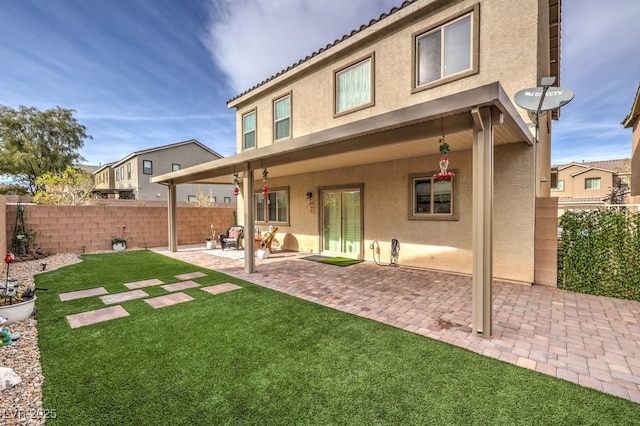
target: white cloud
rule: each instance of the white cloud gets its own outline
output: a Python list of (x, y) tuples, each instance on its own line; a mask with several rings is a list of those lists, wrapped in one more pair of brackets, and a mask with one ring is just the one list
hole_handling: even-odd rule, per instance
[(226, 74), (229, 83), (237, 93), (243, 92), (336, 40), (374, 19), (387, 12), (393, 7), (401, 4), (402, 0), (324, 0), (319, 2), (312, 0), (210, 0), (210, 26), (205, 43), (218, 67)]

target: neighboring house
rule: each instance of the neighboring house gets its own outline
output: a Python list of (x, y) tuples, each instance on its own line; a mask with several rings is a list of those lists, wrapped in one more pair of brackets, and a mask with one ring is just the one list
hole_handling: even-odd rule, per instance
[[(640, 110), (640, 86), (639, 84), (631, 110), (622, 122), (623, 128), (632, 128), (632, 148), (631, 171), (631, 180), (640, 183)], [(635, 204), (640, 204), (640, 184), (636, 184), (631, 189), (629, 202)]]
[[(542, 76), (555, 76), (559, 86), (560, 0), (461, 0), (457, 1), (413, 0), (391, 10), (230, 100), (228, 106), (236, 109), (237, 155), (153, 178), (153, 182), (169, 185), (169, 195), (183, 184), (195, 181), (232, 182), (237, 173), (243, 190), (238, 198), (239, 215), (251, 236), (255, 225), (262, 230), (271, 225), (279, 228), (276, 237), (284, 249), (374, 260), (376, 242), (382, 259), (390, 259), (392, 239), (399, 240), (399, 265), (473, 275), (473, 332), (484, 336), (491, 335), (491, 285), (493, 278), (528, 284), (536, 282), (555, 286), (555, 280), (537, 281), (536, 197), (549, 197), (551, 112), (540, 115), (540, 141), (534, 142), (534, 128), (526, 110), (517, 108), (512, 100), (517, 91), (538, 86)], [(442, 138), (450, 145), (449, 168), (456, 176), (437, 180), (433, 175), (439, 171), (439, 145)], [(255, 271), (252, 244), (245, 244), (245, 271)], [(169, 248), (177, 251), (176, 233), (169, 233)], [(263, 196), (263, 173), (267, 172), (268, 196)], [(175, 207), (175, 200), (170, 195), (170, 206)]]
[(114, 171), (112, 165), (115, 163), (111, 162), (103, 165), (93, 172), (95, 190), (104, 197), (108, 197), (117, 194), (117, 193), (114, 187)]
[[(155, 176), (178, 170), (212, 160), (223, 158), (219, 154), (194, 139), (137, 151), (118, 161), (106, 164), (93, 173), (97, 192), (103, 196), (124, 199), (153, 200), (167, 200), (167, 192), (162, 185), (151, 183), (150, 179)], [(195, 202), (199, 194), (210, 197), (212, 202), (221, 203), (236, 203), (231, 183), (225, 184), (219, 184), (201, 183), (181, 186), (177, 193), (178, 201)]]
[[(631, 158), (623, 159), (580, 163), (574, 162), (569, 164), (553, 166), (551, 170), (551, 196), (558, 197), (560, 207), (582, 207), (597, 206), (607, 204), (622, 204), (627, 201), (631, 180)], [(614, 189), (617, 196), (613, 201), (610, 197)]]

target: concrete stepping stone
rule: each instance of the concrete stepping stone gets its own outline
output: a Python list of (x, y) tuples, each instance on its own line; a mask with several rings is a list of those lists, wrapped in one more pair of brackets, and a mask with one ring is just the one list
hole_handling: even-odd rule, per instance
[(201, 272), (191, 272), (193, 273), (189, 273), (178, 275), (174, 277), (180, 280), (189, 280), (195, 278), (204, 277), (208, 276), (207, 275)]
[(180, 282), (161, 286), (161, 288), (169, 292), (179, 291), (182, 290), (196, 287), (200, 287), (200, 284), (190, 280), (186, 281), (184, 281)]
[(138, 290), (134, 290), (126, 292), (113, 294), (100, 297), (104, 304), (120, 303), (125, 301), (138, 299), (143, 298), (149, 295), (144, 291), (139, 289)]
[(108, 294), (108, 291), (103, 287), (98, 287), (100, 288), (95, 288), (76, 291), (63, 293), (59, 294), (60, 300), (63, 301), (67, 301), (95, 296), (101, 295)]
[(136, 289), (152, 286), (164, 284), (164, 282), (158, 279), (154, 278), (155, 279), (151, 279), (133, 282), (123, 284), (127, 287), (127, 288), (131, 290)]
[(109, 307), (66, 316), (67, 320), (72, 328), (78, 328), (84, 326), (106, 321), (127, 316), (130, 314), (120, 305)]
[(185, 293), (179, 292), (166, 295), (145, 299), (144, 302), (145, 302), (155, 309), (161, 308), (174, 305), (180, 303), (187, 302), (195, 299)]
[(244, 288), (243, 287), (230, 283), (222, 283), (224, 284), (212, 285), (214, 286), (203, 287), (202, 290), (207, 292), (213, 295), (235, 290), (240, 289)]

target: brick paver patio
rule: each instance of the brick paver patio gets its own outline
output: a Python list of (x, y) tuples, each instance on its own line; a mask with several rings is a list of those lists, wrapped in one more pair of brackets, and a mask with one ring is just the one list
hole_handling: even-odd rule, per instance
[(245, 274), (243, 260), (226, 259), (208, 254), (199, 249), (182, 248), (173, 254), (164, 248), (155, 251), (200, 266), (218, 271), (297, 297), (384, 323), (451, 344), (497, 359), (640, 403), (640, 302), (628, 301), (567, 292), (553, 288), (493, 282), (493, 335), (487, 339), (471, 334), (471, 277), (400, 267), (385, 267), (366, 262), (344, 268), (298, 259), (309, 254), (278, 252), (257, 263), (257, 273)]

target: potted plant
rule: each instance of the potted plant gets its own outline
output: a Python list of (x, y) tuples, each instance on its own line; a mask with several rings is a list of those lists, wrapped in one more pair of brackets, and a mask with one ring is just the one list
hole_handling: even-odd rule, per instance
[(211, 235), (206, 238), (206, 248), (209, 249), (215, 249), (216, 247), (216, 232), (215, 227), (212, 223), (210, 226)]
[(127, 227), (125, 223), (123, 226), (122, 236), (114, 236), (112, 239), (112, 249), (115, 251), (122, 251), (126, 249), (126, 245), (127, 241), (131, 239), (131, 237), (125, 237), (126, 233), (126, 229)]
[(440, 141), (439, 150), (440, 154), (440, 158), (439, 162), (440, 172), (435, 174), (433, 178), (440, 179), (451, 179), (455, 174), (447, 171), (449, 163), (448, 154), (450, 148), (448, 144), (443, 137)]
[(9, 278), (9, 268), (11, 263), (16, 259), (12, 252), (7, 252), (4, 259), (6, 266), (6, 275), (4, 283), (0, 283), (0, 317), (7, 319), (6, 324), (10, 324), (14, 322), (29, 318), (34, 313), (34, 306), (36, 298), (35, 293), (35, 288), (27, 288), (22, 284), (18, 283), (15, 279)]

